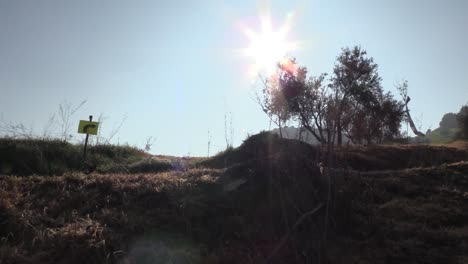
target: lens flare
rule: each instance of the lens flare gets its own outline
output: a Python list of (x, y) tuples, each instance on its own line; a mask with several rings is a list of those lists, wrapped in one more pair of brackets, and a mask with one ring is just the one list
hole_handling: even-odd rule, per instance
[(273, 73), (278, 62), (280, 62), (291, 52), (297, 49), (297, 43), (288, 40), (288, 34), (291, 28), (291, 23), (293, 15), (289, 12), (283, 24), (276, 30), (273, 28), (270, 16), (265, 15), (260, 17), (261, 28), (260, 32), (256, 32), (248, 27), (243, 27), (243, 33), (246, 35), (250, 42), (249, 46), (243, 50), (244, 55), (253, 59), (254, 61), (253, 65), (249, 69), (249, 73), (254, 74), (258, 74), (262, 72), (269, 74)]

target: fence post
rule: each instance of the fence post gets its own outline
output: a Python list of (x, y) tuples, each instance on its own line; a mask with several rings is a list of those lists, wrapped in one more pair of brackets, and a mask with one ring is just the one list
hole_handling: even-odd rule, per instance
[[(86, 164), (86, 159), (87, 149), (89, 134), (87, 133), (86, 134), (85, 143), (84, 147), (83, 158), (83, 159)], [(91, 114), (89, 117), (89, 121), (92, 122), (92, 120), (93, 116)], [(87, 132), (87, 129), (85, 126), (84, 131), (85, 132)]]

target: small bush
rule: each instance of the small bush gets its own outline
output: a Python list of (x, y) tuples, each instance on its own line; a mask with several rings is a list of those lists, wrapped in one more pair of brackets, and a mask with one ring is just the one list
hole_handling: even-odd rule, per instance
[(172, 167), (171, 162), (167, 160), (149, 159), (147, 160), (139, 161), (128, 166), (128, 169), (130, 173), (156, 173), (158, 172), (170, 170)]

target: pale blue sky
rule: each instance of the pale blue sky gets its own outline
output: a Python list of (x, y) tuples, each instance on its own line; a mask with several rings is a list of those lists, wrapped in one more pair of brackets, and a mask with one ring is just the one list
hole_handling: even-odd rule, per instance
[[(249, 42), (237, 25), (242, 21), (258, 31), (256, 18), (259, 14), (259, 1), (187, 1), (59, 0), (0, 0), (0, 112), (4, 121), (21, 122), (40, 133), (49, 115), (57, 110), (59, 104), (66, 99), (76, 105), (84, 99), (89, 100), (73, 118), (72, 133), (79, 119), (85, 119), (90, 114), (108, 116), (101, 129), (104, 137), (126, 116), (126, 120), (113, 142), (125, 142), (142, 147), (147, 137), (152, 136), (157, 139), (151, 152), (159, 154), (184, 155), (207, 155), (207, 130), (212, 134), (211, 154), (224, 148), (224, 112), (232, 112), (236, 146), (249, 134), (253, 134), (269, 127), (268, 119), (252, 99), (252, 91), (255, 87), (245, 69), (253, 60), (242, 56), (234, 50), (247, 47)], [(468, 103), (468, 1), (404, 0), (383, 1), (367, 0), (319, 0), (313, 1), (274, 1), (270, 3), (274, 22), (281, 22), (289, 11), (296, 14), (290, 37), (301, 42), (302, 49), (292, 53), (313, 74), (332, 71), (334, 61), (343, 46), (361, 45), (378, 64), (385, 89), (394, 91), (394, 84), (403, 78), (409, 80), (412, 115), (422, 129), (436, 128), (444, 112), (457, 112), (462, 104)]]

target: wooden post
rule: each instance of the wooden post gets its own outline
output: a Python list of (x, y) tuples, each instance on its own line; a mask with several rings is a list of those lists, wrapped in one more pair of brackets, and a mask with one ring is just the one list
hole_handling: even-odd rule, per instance
[[(89, 135), (90, 134), (86, 133), (85, 143), (84, 147), (83, 158), (84, 162), (86, 162), (86, 158), (87, 148)], [(93, 116), (91, 114), (89, 117), (89, 121), (92, 122), (92, 120)], [(87, 128), (85, 126), (84, 131), (85, 133), (87, 129)]]

